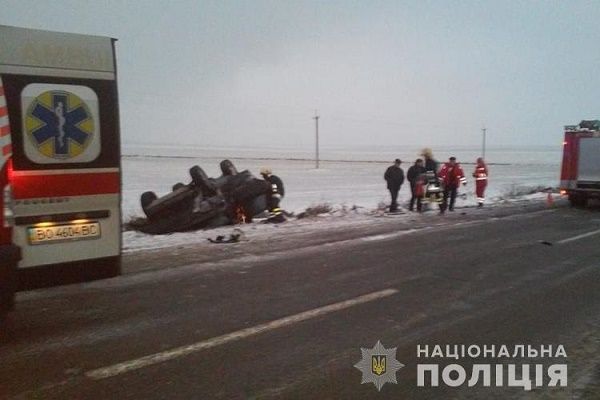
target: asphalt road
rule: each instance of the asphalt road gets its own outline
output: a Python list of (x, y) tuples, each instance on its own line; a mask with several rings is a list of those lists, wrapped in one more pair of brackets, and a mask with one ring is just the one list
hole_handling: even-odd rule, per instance
[[(596, 209), (581, 210), (558, 207), (511, 214), (473, 217), (469, 215), (427, 216), (416, 229), (399, 230), (389, 223), (379, 230), (346, 231), (343, 240), (292, 242), (268, 252), (268, 243), (244, 250), (248, 244), (238, 244), (228, 257), (223, 249), (213, 260), (200, 251), (195, 262), (193, 250), (177, 258), (173, 268), (146, 268), (154, 257), (164, 267), (170, 258), (167, 252), (129, 258), (127, 274), (114, 279), (20, 294), (12, 323), (11, 340), (0, 346), (0, 399), (283, 399), (600, 398), (600, 212)], [(548, 378), (530, 391), (508, 385), (506, 375), (502, 386), (485, 387), (481, 380), (471, 387), (466, 382), (455, 389), (445, 384), (441, 377), (439, 387), (417, 387), (417, 364), (459, 364), (471, 378), (474, 364), (516, 364), (519, 375), (523, 365), (567, 364), (569, 381), (566, 387), (548, 387)], [(512, 351), (516, 345), (564, 347), (567, 357), (462, 358), (418, 357), (417, 346), (451, 345), (506, 346)], [(362, 372), (353, 366), (362, 360), (361, 348), (372, 349), (379, 340), (386, 349), (396, 348), (396, 359), (405, 366), (396, 372), (397, 383), (386, 382), (379, 392), (373, 383), (361, 384)]]

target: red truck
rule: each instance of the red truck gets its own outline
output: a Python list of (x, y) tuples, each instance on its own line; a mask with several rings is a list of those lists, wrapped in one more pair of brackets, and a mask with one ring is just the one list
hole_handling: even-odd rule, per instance
[(586, 206), (589, 199), (594, 198), (600, 198), (600, 120), (585, 120), (576, 125), (565, 126), (565, 138), (563, 144), (563, 154), (560, 183), (560, 191), (562, 195), (567, 195), (572, 206), (581, 207)]

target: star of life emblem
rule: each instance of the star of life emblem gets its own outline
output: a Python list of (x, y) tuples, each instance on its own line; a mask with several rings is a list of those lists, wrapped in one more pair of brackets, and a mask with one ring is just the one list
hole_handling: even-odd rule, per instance
[(353, 366), (362, 372), (362, 377), (361, 384), (372, 383), (377, 387), (379, 392), (385, 383), (392, 383), (397, 384), (396, 371), (405, 366), (396, 359), (396, 352), (397, 348), (385, 349), (379, 340), (372, 349), (366, 348), (361, 348), (362, 360)]
[(23, 144), (26, 157), (32, 162), (42, 164), (72, 163), (91, 162), (99, 156), (101, 148), (101, 134), (100, 125), (99, 102), (96, 92), (87, 86), (59, 84), (31, 83), (21, 90), (21, 104), (23, 112), (22, 121), (23, 135), (26, 139)]
[(87, 105), (75, 94), (64, 91), (49, 91), (39, 95), (30, 106), (27, 112), (28, 132), (33, 143), (41, 153), (48, 157), (63, 158), (71, 158), (82, 153), (91, 140), (94, 132), (94, 123)]

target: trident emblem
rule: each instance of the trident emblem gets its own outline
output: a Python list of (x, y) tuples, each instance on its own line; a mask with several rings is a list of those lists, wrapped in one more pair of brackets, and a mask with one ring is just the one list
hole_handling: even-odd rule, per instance
[(384, 355), (373, 355), (372, 358), (372, 372), (377, 375), (379, 376), (383, 375), (386, 371), (386, 356)]
[(396, 371), (405, 366), (396, 359), (396, 348), (385, 349), (379, 340), (374, 348), (361, 348), (362, 359), (354, 366), (362, 372), (361, 384), (368, 383), (373, 383), (379, 392), (385, 383), (392, 383), (397, 384)]

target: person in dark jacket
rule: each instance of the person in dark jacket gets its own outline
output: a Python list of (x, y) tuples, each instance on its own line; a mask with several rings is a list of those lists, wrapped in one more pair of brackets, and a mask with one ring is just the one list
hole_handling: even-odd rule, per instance
[[(414, 211), (414, 205), (416, 200), (417, 207), (417, 211), (422, 211), (422, 198), (424, 194), (423, 184), (427, 184), (423, 180), (427, 171), (424, 165), (423, 160), (419, 158), (416, 160), (415, 164), (408, 169), (407, 174), (407, 179), (411, 186), (411, 197), (409, 207), (409, 211)], [(421, 186), (421, 193), (418, 193), (417, 189), (419, 183)]]
[[(434, 202), (438, 204), (440, 211), (442, 211), (443, 207), (442, 198), (442, 194), (439, 189), (440, 185), (440, 181), (438, 175), (438, 162), (436, 161), (430, 148), (424, 148), (421, 152), (421, 154), (424, 158), (424, 166), (427, 172), (426, 173), (428, 177), (427, 190), (427, 196), (430, 202)], [(436, 187), (435, 191), (431, 190)]]
[(267, 200), (269, 211), (269, 217), (268, 222), (284, 222), (285, 218), (279, 204), (285, 194), (284, 186), (282, 180), (277, 176), (272, 174), (272, 170), (268, 167), (262, 168), (260, 173), (265, 180), (271, 184), (271, 188), (267, 195)]
[(396, 159), (393, 165), (387, 168), (384, 175), (384, 178), (387, 182), (387, 187), (391, 195), (391, 203), (389, 209), (390, 212), (396, 212), (398, 208), (397, 200), (399, 191), (405, 179), (404, 172), (400, 167), (401, 163), (401, 159)]
[(437, 181), (438, 166), (438, 162), (434, 159), (432, 151), (430, 148), (424, 148), (421, 152), (421, 156), (423, 156), (425, 160), (424, 165), (425, 169), (429, 172), (433, 172), (433, 174), (436, 178)]

